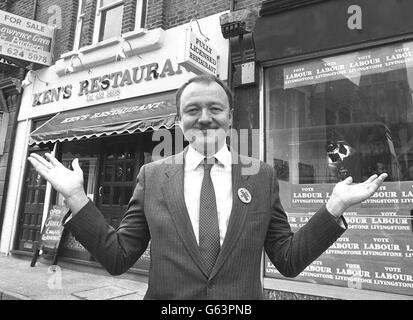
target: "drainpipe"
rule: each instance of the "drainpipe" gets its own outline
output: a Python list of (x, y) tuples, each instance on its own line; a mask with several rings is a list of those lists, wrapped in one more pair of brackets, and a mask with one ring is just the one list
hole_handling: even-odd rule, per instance
[(32, 15), (33, 20), (36, 20), (37, 13), (38, 1), (39, 0), (34, 0), (33, 9), (33, 17)]
[[(227, 72), (228, 76), (228, 87), (232, 90), (233, 90), (232, 85), (232, 68), (231, 49), (231, 39), (229, 39), (228, 58), (228, 68)], [(235, 7), (236, 0), (229, 0), (230, 8), (229, 7), (230, 12), (233, 12)]]

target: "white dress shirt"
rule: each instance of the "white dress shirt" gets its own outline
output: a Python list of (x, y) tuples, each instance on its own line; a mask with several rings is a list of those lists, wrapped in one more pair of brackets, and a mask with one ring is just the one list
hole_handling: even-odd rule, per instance
[[(225, 144), (214, 156), (219, 161), (211, 168), (211, 177), (213, 184), (216, 197), (221, 247), (225, 237), (232, 208), (232, 177), (231, 173), (232, 169), (231, 165), (232, 161), (231, 154)], [(204, 169), (201, 163), (205, 156), (193, 149), (190, 145), (185, 157), (184, 176), (184, 196), (187, 209), (198, 245), (199, 243), (199, 217), (200, 195), (203, 177), (204, 173)]]

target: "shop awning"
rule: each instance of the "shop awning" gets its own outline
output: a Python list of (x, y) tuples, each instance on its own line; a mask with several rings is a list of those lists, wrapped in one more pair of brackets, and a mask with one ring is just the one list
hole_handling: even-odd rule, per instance
[(138, 131), (142, 132), (150, 128), (155, 130), (164, 127), (168, 129), (174, 127), (176, 120), (175, 93), (168, 93), (170, 94), (154, 95), (141, 98), (137, 98), (93, 106), (85, 108), (61, 112), (31, 133), (29, 141), (29, 144), (34, 144), (59, 141), (59, 142), (85, 138), (124, 133), (133, 133)]

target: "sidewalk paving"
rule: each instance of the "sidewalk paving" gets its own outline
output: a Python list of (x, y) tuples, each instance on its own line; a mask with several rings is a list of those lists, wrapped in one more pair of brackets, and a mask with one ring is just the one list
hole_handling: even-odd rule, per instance
[(142, 300), (147, 290), (147, 284), (143, 281), (136, 281), (110, 275), (103, 270), (92, 272), (77, 271), (69, 268), (63, 263), (56, 266), (38, 260), (35, 267), (30, 267), (30, 259), (11, 256), (0, 255), (0, 300)]

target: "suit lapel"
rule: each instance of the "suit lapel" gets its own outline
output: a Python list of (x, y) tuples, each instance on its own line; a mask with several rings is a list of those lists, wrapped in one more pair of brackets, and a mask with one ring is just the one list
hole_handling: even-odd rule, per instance
[(167, 164), (167, 169), (165, 170), (166, 178), (166, 182), (162, 188), (163, 194), (173, 221), (180, 237), (192, 258), (204, 274), (207, 277), (207, 273), (201, 261), (198, 245), (196, 239), (186, 206), (185, 202), (184, 193), (184, 156), (187, 149), (174, 157), (172, 163)]
[(249, 204), (246, 204), (241, 201), (238, 196), (238, 192), (239, 188), (245, 188), (252, 193), (251, 185), (248, 182), (249, 175), (242, 175), (241, 172), (242, 165), (239, 156), (233, 152), (232, 155), (232, 188), (233, 204), (225, 238), (215, 265), (211, 273), (210, 278), (214, 276), (222, 266), (231, 251), (236, 243), (242, 231), (247, 215)]

